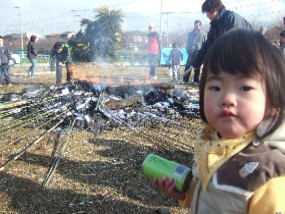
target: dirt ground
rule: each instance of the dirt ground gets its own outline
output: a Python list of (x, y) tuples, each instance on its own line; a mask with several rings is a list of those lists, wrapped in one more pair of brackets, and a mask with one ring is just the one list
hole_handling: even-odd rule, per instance
[[(201, 123), (199, 119), (184, 117), (180, 117), (178, 122), (183, 125), (173, 125), (159, 124), (139, 130), (148, 134), (149, 138), (143, 137), (125, 127), (121, 127), (111, 130), (106, 130), (99, 135), (86, 131), (73, 130), (71, 134), (51, 132), (17, 160), (6, 166), (4, 170), (0, 172), (0, 213), (22, 214), (43, 213), (160, 213), (186, 214), (191, 213), (188, 209), (181, 208), (177, 202), (162, 195), (162, 193), (153, 186), (150, 179), (142, 173), (142, 162), (148, 154), (154, 153), (186, 165), (191, 165), (193, 148), (192, 144), (197, 130)], [(74, 66), (74, 74), (75, 78), (96, 82), (104, 82), (110, 84), (128, 84), (153, 83), (148, 78), (148, 67), (137, 67), (83, 64)], [(10, 93), (19, 93), (25, 88), (35, 85), (51, 85), (55, 83), (55, 74), (49, 71), (49, 67), (38, 67), (36, 76), (32, 78), (25, 74), (26, 67), (11, 67), (13, 87), (3, 86), (0, 90), (1, 96)], [(10, 159), (22, 149), (25, 142), (15, 143), (17, 138), (32, 130), (32, 128), (26, 127), (19, 129), (0, 133), (0, 165)], [(64, 152), (56, 170), (47, 185), (43, 188), (43, 183), (55, 158), (54, 154), (58, 145), (62, 144), (62, 142), (66, 142)], [(158, 68), (158, 82), (170, 82), (167, 68)], [(0, 124), (8, 123), (13, 117), (1, 119)], [(182, 86), (186, 90), (192, 86)], [(42, 133), (35, 133), (36, 137)], [(29, 140), (34, 140), (32, 135)]]

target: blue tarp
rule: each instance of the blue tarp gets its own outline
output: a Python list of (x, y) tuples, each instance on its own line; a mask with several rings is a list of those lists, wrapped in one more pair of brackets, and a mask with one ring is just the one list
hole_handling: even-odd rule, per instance
[[(170, 51), (173, 49), (171, 48), (162, 48), (161, 50), (161, 54), (160, 65), (169, 65), (169, 59)], [(180, 64), (181, 65), (186, 65), (187, 57), (188, 57), (187, 52), (185, 48), (182, 48), (180, 49), (183, 55), (183, 59)]]

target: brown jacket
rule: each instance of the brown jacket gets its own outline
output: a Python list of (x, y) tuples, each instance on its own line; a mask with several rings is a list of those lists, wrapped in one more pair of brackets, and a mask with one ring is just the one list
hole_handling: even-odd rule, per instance
[(179, 202), (184, 206), (189, 206), (192, 200), (192, 214), (199, 213), (274, 213), (285, 212), (285, 142), (285, 122), (280, 128), (262, 142), (254, 141), (223, 164), (213, 175), (207, 187), (206, 192), (202, 187), (201, 182), (196, 171), (196, 166), (193, 166), (193, 175), (196, 179), (189, 188), (194, 190), (193, 185), (195, 185), (195, 192), (189, 190), (185, 201)]

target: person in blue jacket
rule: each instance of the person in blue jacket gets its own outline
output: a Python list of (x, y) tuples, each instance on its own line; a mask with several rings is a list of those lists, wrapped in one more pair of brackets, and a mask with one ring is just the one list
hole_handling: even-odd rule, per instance
[(4, 37), (0, 36), (0, 87), (2, 87), (3, 75), (4, 75), (5, 80), (8, 86), (11, 86), (10, 69), (9, 64), (9, 60), (11, 60), (11, 53), (7, 47), (3, 44), (3, 38)]
[(209, 48), (216, 39), (228, 31), (234, 28), (243, 28), (247, 29), (252, 30), (251, 24), (244, 18), (240, 15), (235, 12), (226, 9), (222, 1), (220, 0), (206, 0), (202, 5), (202, 13), (206, 13), (207, 17), (211, 20), (210, 27), (209, 31), (207, 35), (207, 39), (203, 46), (199, 51), (196, 58), (192, 63), (189, 69), (196, 68), (200, 67), (203, 63), (203, 61)]

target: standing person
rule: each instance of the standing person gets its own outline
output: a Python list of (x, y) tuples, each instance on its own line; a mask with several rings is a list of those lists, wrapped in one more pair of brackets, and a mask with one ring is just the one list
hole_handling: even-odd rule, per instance
[(56, 71), (56, 63), (55, 54), (57, 43), (55, 43), (51, 50), (50, 57), (50, 68), (51, 72), (54, 71)]
[(70, 55), (69, 48), (67, 45), (60, 42), (59, 41), (56, 45), (55, 50), (52, 57), (55, 57), (56, 61), (56, 84), (61, 84), (62, 82), (62, 67), (65, 63), (67, 73), (66, 78), (67, 76), (67, 82), (69, 82), (71, 81), (73, 77), (72, 68), (72, 60)]
[(280, 37), (280, 48), (284, 56), (285, 54), (285, 30), (283, 30), (282, 32), (281, 30)]
[[(196, 20), (194, 23), (194, 29), (189, 33), (186, 46), (186, 50), (188, 55), (187, 61), (185, 67), (183, 78), (183, 84), (184, 84), (188, 83), (191, 73), (192, 69), (189, 69), (192, 63), (196, 57), (199, 51), (202, 47), (206, 41), (207, 37), (206, 33), (203, 31), (201, 29), (202, 24), (200, 20)], [(200, 83), (199, 82), (200, 76), (200, 66), (194, 69), (194, 77), (193, 82), (196, 84)]]
[(36, 71), (36, 63), (37, 55), (37, 51), (36, 47), (35, 42), (37, 38), (35, 35), (31, 35), (30, 39), (27, 46), (27, 58), (30, 60), (31, 64), (31, 65), (27, 71), (28, 75), (30, 76), (34, 76)]
[(285, 30), (285, 17), (283, 17), (283, 27)]
[(150, 75), (151, 79), (157, 79), (156, 72), (157, 57), (158, 57), (160, 50), (160, 44), (159, 35), (155, 30), (155, 26), (152, 22), (150, 25), (149, 23), (149, 34), (147, 35), (148, 41), (147, 51), (149, 64), (150, 68)]
[(3, 81), (3, 76), (4, 74), (4, 78), (8, 86), (9, 86), (13, 85), (11, 84), (10, 71), (9, 60), (11, 60), (11, 53), (8, 48), (4, 45), (3, 38), (4, 37), (0, 36), (0, 67), (1, 65), (0, 74), (0, 87), (2, 87)]
[(174, 179), (162, 178), (158, 180), (154, 180), (154, 184), (158, 187), (168, 196), (180, 200), (181, 206), (188, 206), (192, 203), (192, 213), (277, 213), (285, 211), (285, 135), (285, 96), (283, 84), (285, 77), (285, 61), (280, 51), (258, 32), (244, 29), (235, 29), (225, 34), (215, 41), (206, 56), (199, 86), (200, 100), (200, 110), (202, 119), (205, 123), (205, 127), (197, 137), (194, 147), (194, 159), (195, 163), (192, 168), (193, 179), (188, 190), (184, 193), (176, 191)]
[(180, 63), (182, 59), (183, 61), (183, 55), (181, 51), (177, 48), (177, 43), (175, 42), (173, 43), (172, 44), (172, 50), (170, 52), (169, 59), (172, 71), (173, 80), (178, 82), (180, 78)]
[(198, 53), (197, 56), (191, 64), (190, 68), (191, 70), (191, 66), (195, 68), (199, 68), (202, 64), (205, 56), (209, 48), (214, 41), (220, 36), (226, 32), (234, 28), (244, 28), (253, 30), (250, 24), (250, 23), (241, 16), (238, 14), (232, 11), (228, 10), (226, 10), (224, 5), (221, 0), (207, 0), (203, 3), (202, 8), (202, 13), (206, 13), (207, 17), (211, 20), (210, 24), (210, 28), (208, 33), (207, 35), (207, 39), (205, 43)]

